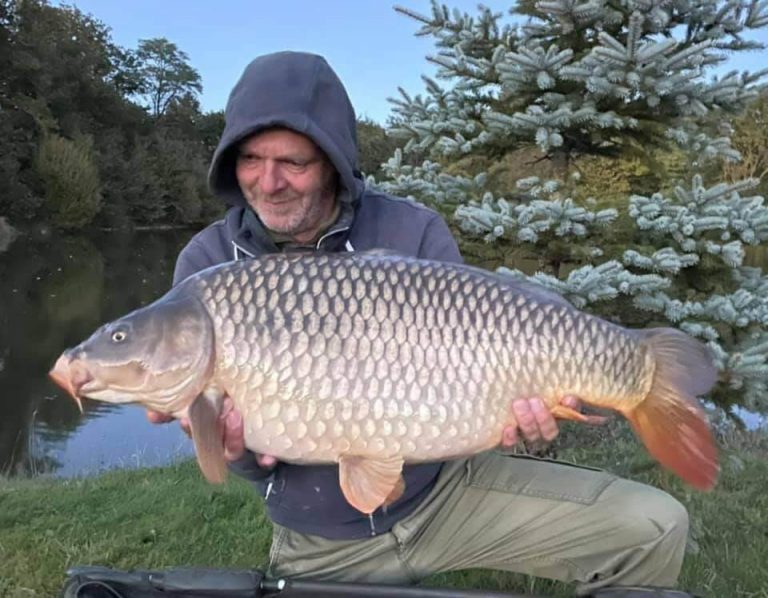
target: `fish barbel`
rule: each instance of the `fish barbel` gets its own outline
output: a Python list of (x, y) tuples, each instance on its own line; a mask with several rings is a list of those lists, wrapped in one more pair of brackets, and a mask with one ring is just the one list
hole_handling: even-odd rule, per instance
[(350, 504), (365, 514), (396, 499), (402, 491), (401, 469), (404, 463), (456, 459), (499, 446), (504, 427), (515, 424), (510, 405), (517, 398), (541, 397), (556, 417), (584, 421), (589, 418), (559, 403), (570, 394), (589, 404), (623, 413), (652, 456), (693, 486), (708, 490), (715, 483), (719, 463), (708, 423), (695, 397), (709, 391), (718, 375), (706, 346), (675, 328), (627, 329), (578, 310), (559, 296), (534, 285), (464, 265), (428, 261), (377, 252), (347, 254), (272, 255), (214, 266), (189, 277), (155, 302), (98, 329), (88, 340), (61, 354), (50, 375), (79, 402), (83, 397), (114, 403), (136, 402), (163, 413), (189, 418), (198, 461), (207, 479), (222, 482), (227, 470), (217, 421), (223, 397), (229, 396), (243, 416), (247, 449), (294, 463), (339, 463), (342, 490)]

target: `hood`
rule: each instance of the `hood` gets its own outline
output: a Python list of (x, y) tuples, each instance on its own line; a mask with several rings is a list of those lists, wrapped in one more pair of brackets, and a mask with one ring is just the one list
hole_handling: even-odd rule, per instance
[(322, 56), (298, 52), (279, 52), (258, 57), (248, 65), (230, 94), (225, 113), (225, 128), (211, 164), (208, 179), (212, 192), (234, 206), (247, 206), (238, 185), (235, 173), (235, 162), (239, 142), (259, 130), (272, 127), (285, 127), (309, 137), (324, 151), (338, 172), (341, 186), (339, 197), (344, 201), (355, 202), (363, 190), (362, 176), (357, 169), (357, 146), (355, 113), (346, 91), (337, 75)]

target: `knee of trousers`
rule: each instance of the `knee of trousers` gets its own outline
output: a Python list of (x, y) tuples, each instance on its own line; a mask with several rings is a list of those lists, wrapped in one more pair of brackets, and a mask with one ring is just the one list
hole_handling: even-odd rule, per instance
[(662, 544), (679, 544), (683, 548), (687, 538), (689, 526), (689, 516), (685, 507), (676, 499), (667, 493), (655, 488), (647, 487), (646, 491), (638, 493), (629, 500), (627, 515), (627, 533), (636, 533), (639, 541), (647, 540), (650, 528), (656, 531), (656, 537), (663, 537)]

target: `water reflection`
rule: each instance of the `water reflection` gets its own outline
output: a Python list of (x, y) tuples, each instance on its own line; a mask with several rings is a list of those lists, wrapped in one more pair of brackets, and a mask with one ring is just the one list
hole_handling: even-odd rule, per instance
[(144, 420), (143, 411), (134, 407), (117, 407), (85, 401), (85, 413), (82, 417), (73, 402), (47, 378), (47, 373), (56, 357), (63, 349), (80, 341), (98, 326), (156, 298), (170, 286), (175, 256), (192, 233), (103, 234), (89, 237), (50, 237), (44, 240), (17, 239), (6, 252), (0, 254), (0, 388), (0, 472), (10, 475), (46, 471), (66, 475), (134, 462), (149, 465), (162, 462), (180, 451), (189, 453), (189, 444), (177, 426), (151, 426)]

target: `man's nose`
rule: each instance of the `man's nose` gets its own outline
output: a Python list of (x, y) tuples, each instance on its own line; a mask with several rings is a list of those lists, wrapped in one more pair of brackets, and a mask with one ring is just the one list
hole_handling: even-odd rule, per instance
[(285, 188), (287, 183), (282, 175), (280, 165), (271, 160), (266, 160), (263, 165), (263, 169), (259, 178), (258, 184), (262, 192), (266, 194), (272, 194), (280, 191)]

